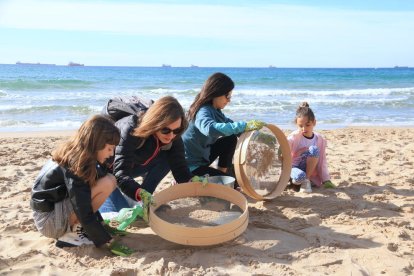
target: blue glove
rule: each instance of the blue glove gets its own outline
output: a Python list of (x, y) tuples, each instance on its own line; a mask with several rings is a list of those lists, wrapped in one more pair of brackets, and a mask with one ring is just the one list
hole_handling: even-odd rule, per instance
[(265, 127), (266, 123), (258, 120), (251, 120), (247, 122), (246, 126), (244, 131), (246, 132), (256, 130), (260, 130), (264, 125)]

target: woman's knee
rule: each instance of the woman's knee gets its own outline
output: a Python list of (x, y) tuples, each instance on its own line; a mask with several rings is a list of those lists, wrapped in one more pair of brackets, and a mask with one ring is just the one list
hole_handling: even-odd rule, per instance
[(114, 191), (117, 186), (117, 182), (115, 176), (111, 174), (108, 174), (104, 177), (103, 177), (97, 181), (97, 187), (98, 185), (100, 189), (105, 191), (109, 191), (109, 193), (113, 193), (111, 192)]

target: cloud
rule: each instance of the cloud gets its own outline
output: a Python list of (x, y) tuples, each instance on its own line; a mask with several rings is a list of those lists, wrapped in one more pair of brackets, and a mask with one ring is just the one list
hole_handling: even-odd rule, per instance
[(156, 36), (207, 37), (222, 39), (237, 39), (244, 40), (247, 36), (249, 40), (254, 39), (264, 39), (310, 37), (316, 35), (328, 35), (358, 29), (370, 31), (377, 28), (372, 22), (378, 21), (396, 24), (401, 21), (401, 13), (369, 12), (330, 10), (300, 6), (276, 5), (225, 6), (217, 5), (167, 4), (135, 3), (56, 1), (21, 1), (4, 1), (1, 8), (0, 27), (22, 29), (45, 30), (80, 31), (105, 32), (129, 35)]
[[(32, 0), (10, 1), (0, 1), (0, 31), (3, 39), (9, 43), (9, 51), (20, 50), (18, 41), (36, 40), (39, 51), (46, 48), (58, 51), (75, 50), (86, 54), (78, 59), (87, 62), (87, 58), (93, 59), (87, 52), (106, 51), (101, 59), (90, 60), (90, 64), (106, 63), (111, 53), (119, 63), (128, 64), (128, 56), (145, 64), (177, 63), (184, 64), (195, 63), (213, 65), (219, 63), (228, 66), (234, 65), (257, 64), (264, 65), (269, 64), (299, 66), (351, 66), (372, 64), (376, 67), (380, 60), (385, 60), (392, 65), (397, 60), (403, 60), (407, 63), (412, 64), (411, 50), (414, 46), (414, 39), (411, 34), (414, 27), (414, 13), (411, 9), (405, 10), (372, 10), (368, 8), (360, 10), (321, 6), (287, 5), (275, 4), (271, 1), (250, 2), (239, 5), (229, 5), (217, 3), (192, 4), (191, 0), (180, 4), (147, 2), (143, 3), (115, 1), (36, 1)], [(172, 60), (175, 56), (179, 61)]]

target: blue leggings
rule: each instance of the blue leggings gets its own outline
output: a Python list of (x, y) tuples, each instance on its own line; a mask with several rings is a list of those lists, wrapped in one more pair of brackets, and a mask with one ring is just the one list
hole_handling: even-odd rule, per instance
[(298, 184), (302, 182), (306, 179), (306, 162), (308, 157), (317, 157), (317, 159), (320, 155), (319, 147), (315, 146), (310, 146), (307, 151), (303, 152), (300, 157), (301, 157), (300, 163), (297, 165), (293, 166), (291, 172), (291, 176), (293, 183), (297, 183)]

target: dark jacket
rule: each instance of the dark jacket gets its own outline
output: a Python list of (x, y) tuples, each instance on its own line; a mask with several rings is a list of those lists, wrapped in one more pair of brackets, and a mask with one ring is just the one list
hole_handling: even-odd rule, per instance
[(136, 199), (136, 192), (138, 188), (142, 188), (140, 184), (136, 182), (132, 176), (134, 169), (138, 166), (145, 166), (154, 158), (159, 154), (160, 150), (165, 151), (167, 160), (175, 180), (179, 183), (187, 182), (191, 180), (192, 175), (189, 170), (185, 158), (184, 147), (181, 137), (176, 137), (170, 144), (164, 145), (159, 145), (158, 139), (154, 136), (144, 139), (130, 135), (137, 125), (137, 118), (134, 114), (116, 122), (116, 125), (119, 129), (121, 133), (121, 138), (119, 143), (115, 150), (114, 172), (118, 185), (123, 192), (133, 199)]
[[(90, 186), (70, 171), (63, 167), (59, 166), (56, 162), (49, 160), (44, 166), (35, 181), (32, 189), (31, 206), (34, 211), (45, 212), (49, 212), (53, 211), (55, 203), (63, 200), (68, 197), (73, 207), (75, 213), (89, 239), (98, 247), (108, 242), (111, 238), (110, 234), (105, 230), (101, 222), (100, 212), (94, 213), (92, 207)], [(107, 172), (102, 166), (97, 165), (98, 178), (105, 176)]]

